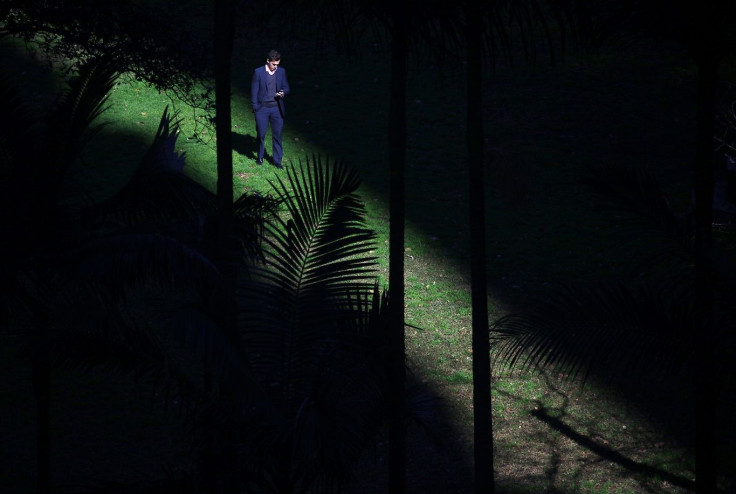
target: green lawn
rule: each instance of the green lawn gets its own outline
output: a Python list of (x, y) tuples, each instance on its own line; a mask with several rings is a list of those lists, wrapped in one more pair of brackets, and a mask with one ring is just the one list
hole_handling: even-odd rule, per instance
[[(694, 73), (685, 55), (672, 48), (642, 47), (636, 50), (608, 51), (595, 55), (573, 55), (556, 67), (499, 66), (484, 82), (488, 255), (489, 320), (523, 308), (529, 297), (541, 294), (558, 283), (599, 279), (627, 269), (630, 250), (602, 234), (607, 219), (593, 210), (595, 199), (576, 181), (586, 165), (603, 162), (628, 164), (652, 170), (679, 202), (686, 201), (695, 125)], [(439, 446), (413, 428), (410, 441), (409, 492), (470, 492), (472, 447), (471, 328), (469, 280), (464, 88), (461, 70), (447, 70), (442, 77), (427, 61), (411, 63), (407, 107), (409, 118), (406, 257), (407, 354), (415, 379), (438, 396), (443, 419)], [(497, 479), (501, 492), (575, 492), (590, 493), (687, 492), (694, 475), (688, 410), (675, 409), (670, 400), (673, 383), (656, 383), (649, 394), (589, 383), (586, 387), (562, 381), (553, 375), (501, 375), (495, 377), (493, 395)], [(336, 53), (314, 53), (309, 45), (294, 41), (278, 44), (293, 92), (287, 100), (287, 122), (284, 132), (285, 166), (292, 166), (315, 154), (344, 160), (361, 171), (367, 224), (378, 233), (379, 280), (385, 287), (388, 268), (388, 167), (386, 145), (389, 74), (387, 46), (367, 45), (358, 60), (348, 60)], [(217, 179), (213, 135), (203, 133), (191, 109), (143, 83), (120, 81), (110, 98), (110, 108), (101, 118), (110, 124), (88, 149), (79, 170), (91, 193), (100, 197), (112, 192), (146, 148), (167, 105), (182, 117), (178, 148), (187, 155), (187, 173), (213, 190)], [(234, 193), (269, 191), (269, 181), (282, 171), (254, 164), (254, 124), (248, 95), (250, 75), (271, 45), (255, 45), (245, 37), (236, 45), (233, 95)], [(60, 465), (86, 461), (84, 471), (95, 477), (107, 472), (103, 452), (86, 445), (72, 460), (62, 452), (85, 432), (65, 430), (56, 438)], [(385, 453), (381, 443), (365, 462), (355, 492), (383, 492)], [(123, 450), (156, 438), (143, 432), (148, 423), (136, 426), (133, 435), (107, 434), (107, 442)], [(651, 468), (644, 473), (632, 473), (615, 454), (606, 456), (552, 423), (563, 424), (602, 448)], [(91, 383), (70, 405), (74, 409), (94, 406), (104, 392)], [(29, 407), (27, 396), (1, 402), (4, 409)], [(25, 456), (7, 466), (17, 472), (33, 471)], [(121, 414), (108, 402), (104, 408), (113, 430)], [(59, 424), (76, 423), (72, 410), (62, 410)], [(148, 460), (135, 453), (128, 466), (135, 469)], [(22, 383), (29, 376), (4, 367)], [(169, 441), (164, 447), (176, 459), (176, 445)], [(35, 83), (44, 73), (30, 64)], [(47, 95), (48, 86), (38, 84), (31, 89)], [(80, 392), (60, 386), (67, 397)], [(146, 416), (136, 404), (135, 417)], [(32, 434), (25, 422), (19, 431)]]

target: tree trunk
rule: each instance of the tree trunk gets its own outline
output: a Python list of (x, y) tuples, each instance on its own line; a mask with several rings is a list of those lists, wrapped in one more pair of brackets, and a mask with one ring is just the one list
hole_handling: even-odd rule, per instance
[(217, 175), (218, 221), (219, 244), (223, 249), (227, 244), (231, 235), (231, 226), (233, 207), (233, 172), (231, 118), (231, 62), (235, 21), (234, 0), (215, 0), (215, 7), (214, 25), (215, 77), (216, 84), (215, 93), (215, 111)]
[(711, 261), (714, 171), (713, 152), (714, 120), (716, 108), (715, 98), (719, 60), (710, 51), (695, 57), (698, 68), (698, 120), (697, 143), (694, 189), (695, 201), (695, 234), (696, 274), (695, 327), (697, 360), (694, 381), (696, 424), (696, 489), (699, 494), (715, 494), (717, 490), (716, 440), (715, 431), (716, 386), (713, 359), (713, 286)]
[(482, 13), (475, 2), (470, 2), (467, 11), (468, 18), (467, 39), (467, 137), (469, 172), (469, 212), (471, 243), (472, 338), (473, 360), (474, 454), (474, 492), (478, 494), (494, 493), (492, 416), (491, 399), (491, 382), (486, 265), (483, 140), (482, 89)]
[[(234, 301), (235, 279), (232, 265), (233, 177), (231, 118), (231, 63), (235, 24), (235, 0), (215, 0), (214, 9), (215, 108), (217, 175), (217, 254), (216, 261), (225, 285), (225, 291)], [(201, 490), (206, 493), (227, 494), (238, 491), (238, 476), (235, 452), (230, 433), (208, 416), (205, 420), (201, 464), (203, 468)], [(210, 357), (205, 355), (204, 368), (204, 384), (206, 394), (214, 393), (214, 377), (211, 371)], [(231, 336), (235, 331), (235, 312), (224, 319), (225, 329)], [(220, 405), (227, 406), (227, 396), (220, 397)]]
[(49, 343), (50, 336), (45, 315), (41, 317), (45, 320), (39, 322), (33, 350), (32, 384), (36, 403), (37, 465), (37, 493), (42, 494), (47, 494), (51, 493), (50, 456), (50, 440), (51, 428), (50, 424), (51, 388), (51, 377)]
[(715, 494), (717, 490), (716, 393), (714, 354), (714, 291), (712, 257), (712, 237), (714, 170), (714, 143), (717, 78), (725, 44), (725, 33), (731, 27), (723, 19), (725, 2), (707, 2), (694, 13), (694, 26), (692, 52), (698, 71), (698, 102), (696, 156), (694, 175), (695, 256), (695, 291), (694, 326), (696, 359), (694, 377), (696, 448), (696, 490), (698, 494)]
[(405, 296), (404, 275), (405, 185), (406, 149), (406, 101), (408, 36), (408, 16), (406, 0), (397, 0), (394, 5), (392, 31), (391, 80), (388, 137), (390, 172), (389, 307), (387, 366), (389, 431), (389, 493), (400, 494), (406, 491), (405, 369), (404, 300)]

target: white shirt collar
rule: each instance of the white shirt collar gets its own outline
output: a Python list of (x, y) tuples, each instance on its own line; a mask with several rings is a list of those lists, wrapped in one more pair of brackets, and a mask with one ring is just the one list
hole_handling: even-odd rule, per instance
[(278, 66), (277, 65), (276, 70), (272, 71), (269, 68), (267, 64), (263, 67), (265, 67), (266, 72), (270, 75), (276, 74), (275, 73), (278, 68)]

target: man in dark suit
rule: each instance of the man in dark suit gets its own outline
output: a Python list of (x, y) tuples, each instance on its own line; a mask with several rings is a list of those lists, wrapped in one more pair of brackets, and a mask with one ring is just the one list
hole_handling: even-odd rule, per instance
[(272, 155), (274, 163), (277, 168), (282, 168), (282, 163), (283, 152), (281, 136), (284, 122), (284, 97), (289, 94), (290, 89), (284, 68), (279, 67), (280, 63), (280, 54), (275, 49), (268, 52), (265, 66), (256, 68), (253, 74), (251, 86), (252, 107), (255, 115), (257, 135), (259, 143), (259, 149), (256, 163), (260, 165), (263, 161), (265, 148), (265, 138), (269, 123), (271, 127), (272, 139)]

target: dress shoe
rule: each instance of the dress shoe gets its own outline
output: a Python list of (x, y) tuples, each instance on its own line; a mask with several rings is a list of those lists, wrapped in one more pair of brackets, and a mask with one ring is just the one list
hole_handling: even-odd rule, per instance
[(263, 158), (259, 158), (255, 160), (257, 165), (262, 165), (263, 163)]
[(283, 167), (281, 163), (275, 163), (275, 167), (278, 169), (283, 169)]

